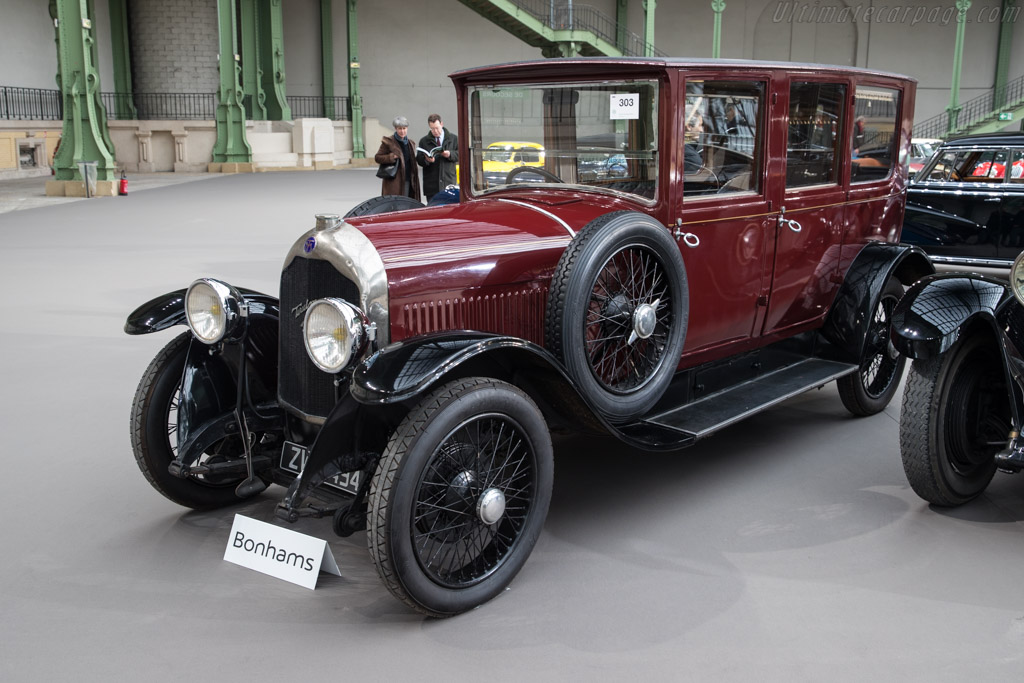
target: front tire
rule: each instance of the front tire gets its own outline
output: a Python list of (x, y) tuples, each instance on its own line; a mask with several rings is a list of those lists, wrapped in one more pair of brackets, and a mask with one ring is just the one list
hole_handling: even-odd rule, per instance
[(371, 484), (367, 537), (370, 553), (381, 579), (390, 592), (415, 610), (434, 617), (450, 617), (480, 605), (503, 591), (525, 563), (543, 527), (550, 500), (553, 480), (552, 446), (544, 418), (532, 400), (518, 388), (496, 380), (477, 378), (448, 383), (425, 397), (404, 419), (390, 440)]
[(909, 372), (904, 394), (900, 425), (900, 447), (904, 470), (913, 490), (926, 501), (942, 506), (956, 506), (973, 499), (987, 487), (997, 468), (993, 457), (1008, 441), (1010, 428), (1008, 398), (999, 350), (991, 339), (984, 335), (972, 334), (964, 337), (945, 353), (931, 359), (914, 361)]
[(837, 379), (837, 386), (842, 403), (851, 414), (858, 416), (870, 416), (882, 411), (891, 401), (897, 389), (905, 367), (906, 360), (894, 347), (890, 338), (890, 326), (893, 311), (903, 294), (903, 286), (894, 278), (889, 280), (875, 308), (872, 321), (867, 332), (864, 356), (857, 372)]
[[(199, 477), (179, 478), (168, 472), (168, 466), (177, 456), (177, 415), (183, 371), (192, 337), (189, 331), (175, 338), (162, 349), (148, 366), (141, 379), (134, 397), (131, 412), (131, 442), (136, 462), (146, 478), (155, 489), (170, 500), (180, 505), (199, 510), (219, 508), (240, 501), (234, 490), (245, 476), (207, 478)], [(222, 440), (201, 456), (199, 463), (241, 457), (242, 445), (236, 437)]]

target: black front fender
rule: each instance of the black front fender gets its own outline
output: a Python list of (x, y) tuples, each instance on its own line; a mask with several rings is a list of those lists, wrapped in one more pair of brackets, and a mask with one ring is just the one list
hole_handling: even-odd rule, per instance
[(948, 350), (958, 338), (966, 325), (980, 322), (990, 327), (996, 338), (1000, 338), (1000, 325), (997, 319), (997, 312), (1012, 296), (1005, 284), (995, 279), (981, 276), (950, 273), (926, 278), (915, 284), (905, 295), (895, 309), (892, 322), (892, 343), (902, 354), (915, 359), (929, 359)]
[(609, 422), (594, 408), (551, 353), (539, 346), (520, 338), (468, 331), (423, 336), (394, 344), (376, 353), (357, 367), (350, 383), (350, 395), (360, 403), (382, 406), (398, 404), (415, 399), (444, 381), (473, 376), (487, 376), (509, 382), (525, 390), (539, 406), (548, 420), (575, 430), (596, 433), (610, 433), (630, 445), (649, 450), (670, 450), (692, 444), (693, 438), (678, 432), (671, 432), (641, 419), (633, 423), (616, 425)]
[[(186, 290), (180, 289), (158, 296), (135, 309), (127, 318), (123, 331), (130, 335), (137, 335), (153, 333), (177, 325), (187, 324), (184, 302)], [(279, 317), (279, 302), (277, 298), (254, 291), (240, 288), (238, 290), (250, 305), (249, 316), (255, 319), (262, 318), (272, 319), (276, 327)]]

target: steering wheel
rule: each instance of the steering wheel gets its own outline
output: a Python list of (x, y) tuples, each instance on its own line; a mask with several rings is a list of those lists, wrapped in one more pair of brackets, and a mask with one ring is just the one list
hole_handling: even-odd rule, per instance
[(508, 172), (506, 178), (506, 184), (510, 184), (515, 176), (523, 173), (530, 172), (535, 173), (553, 182), (561, 183), (565, 182), (561, 178), (549, 172), (542, 167), (534, 166), (519, 166)]

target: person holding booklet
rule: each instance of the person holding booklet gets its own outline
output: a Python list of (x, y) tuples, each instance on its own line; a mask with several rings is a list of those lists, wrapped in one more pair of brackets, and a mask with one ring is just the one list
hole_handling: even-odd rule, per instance
[(429, 133), (420, 139), (416, 156), (417, 163), (423, 168), (423, 192), (428, 201), (436, 194), (444, 190), (448, 185), (456, 183), (456, 170), (458, 159), (458, 149), (457, 136), (449, 132), (444, 126), (441, 116), (435, 113), (428, 116)]
[(383, 138), (379, 149), (374, 158), (375, 162), (382, 165), (398, 163), (398, 171), (391, 177), (383, 177), (381, 194), (385, 196), (390, 195), (408, 196), (421, 202), (421, 193), (418, 174), (411, 162), (417, 155), (408, 136), (408, 119), (403, 116), (398, 116), (393, 120), (394, 134)]

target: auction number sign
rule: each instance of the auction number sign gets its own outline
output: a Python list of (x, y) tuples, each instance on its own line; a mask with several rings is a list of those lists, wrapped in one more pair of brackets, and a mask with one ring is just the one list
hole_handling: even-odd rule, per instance
[(639, 119), (639, 104), (640, 96), (636, 93), (628, 93), (624, 94), (610, 94), (610, 119), (615, 120), (627, 119), (632, 120)]

